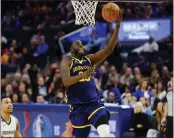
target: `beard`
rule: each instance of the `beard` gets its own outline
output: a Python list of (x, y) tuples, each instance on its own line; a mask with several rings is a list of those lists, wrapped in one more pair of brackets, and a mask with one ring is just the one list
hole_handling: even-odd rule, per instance
[(84, 55), (84, 53), (80, 53), (79, 51), (78, 55), (81, 59)]
[(83, 53), (78, 52), (80, 51), (75, 51), (75, 50), (71, 53), (73, 53), (80, 58), (81, 58), (85, 55), (83, 51)]

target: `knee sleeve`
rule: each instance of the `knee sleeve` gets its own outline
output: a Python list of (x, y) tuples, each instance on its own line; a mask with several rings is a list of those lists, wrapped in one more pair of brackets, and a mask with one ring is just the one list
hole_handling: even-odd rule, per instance
[(103, 124), (97, 127), (97, 131), (100, 137), (109, 138), (110, 136), (109, 125), (107, 124)]

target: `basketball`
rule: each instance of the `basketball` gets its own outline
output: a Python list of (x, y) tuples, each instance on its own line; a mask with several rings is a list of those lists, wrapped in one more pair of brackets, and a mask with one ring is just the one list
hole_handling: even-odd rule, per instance
[(104, 6), (102, 10), (102, 16), (104, 19), (105, 20), (108, 22), (112, 22), (116, 21), (119, 14), (119, 11), (120, 9), (118, 5), (114, 3), (109, 3), (105, 5)]

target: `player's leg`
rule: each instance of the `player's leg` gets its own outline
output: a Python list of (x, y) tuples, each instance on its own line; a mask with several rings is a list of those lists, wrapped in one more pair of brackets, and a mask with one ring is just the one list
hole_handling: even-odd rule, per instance
[(97, 132), (98, 132), (100, 137), (110, 137), (109, 122), (108, 116), (106, 115), (102, 115), (104, 116), (100, 116), (94, 125), (94, 126), (97, 130)]
[(70, 121), (66, 123), (66, 128), (64, 132), (62, 133), (61, 138), (68, 137), (73, 137), (72, 132), (73, 130), (71, 122)]
[(97, 133), (98, 131), (100, 137), (110, 137), (109, 124), (109, 113), (106, 109), (105, 107), (99, 107), (97, 108), (92, 112), (88, 118), (90, 122), (97, 130)]
[(88, 119), (88, 115), (85, 111), (85, 108), (83, 107), (79, 107), (79, 106), (75, 108), (74, 108), (69, 117), (70, 120), (72, 124), (73, 131), (72, 133), (74, 137), (75, 135), (75, 138), (87, 138), (90, 132), (91, 125)]
[(73, 126), (73, 130), (72, 135), (76, 137), (74, 138), (88, 138), (90, 131), (91, 127), (89, 126), (88, 126), (84, 128), (74, 128)]

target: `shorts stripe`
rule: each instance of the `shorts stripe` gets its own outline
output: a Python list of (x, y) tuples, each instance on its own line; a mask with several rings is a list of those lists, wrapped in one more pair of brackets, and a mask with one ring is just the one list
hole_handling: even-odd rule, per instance
[(103, 108), (106, 108), (104, 107), (100, 107), (98, 108), (91, 113), (88, 118), (88, 120), (99, 110)]
[(88, 125), (78, 126), (76, 126), (72, 125), (73, 128), (84, 128), (92, 126), (89, 124)]

